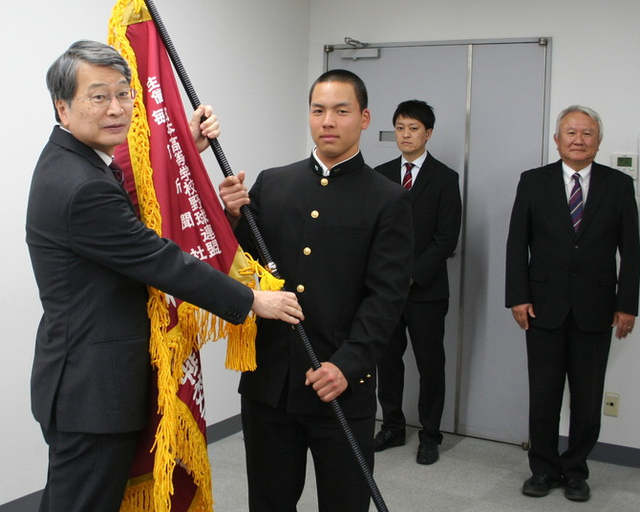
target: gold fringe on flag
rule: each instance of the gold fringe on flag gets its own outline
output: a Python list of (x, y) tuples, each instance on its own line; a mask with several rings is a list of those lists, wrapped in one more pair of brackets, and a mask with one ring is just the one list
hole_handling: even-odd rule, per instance
[[(152, 364), (157, 368), (159, 425), (156, 434), (153, 479), (129, 482), (121, 511), (126, 512), (153, 511), (166, 512), (170, 510), (173, 491), (172, 474), (178, 461), (185, 467), (199, 489), (191, 510), (211, 511), (213, 506), (211, 491), (211, 474), (205, 440), (187, 406), (176, 395), (183, 376), (183, 364), (193, 351), (199, 350), (205, 342), (228, 338), (226, 367), (238, 371), (247, 371), (256, 369), (255, 350), (256, 319), (251, 314), (243, 326), (233, 326), (194, 306), (184, 303), (178, 308), (179, 324), (169, 330), (170, 318), (168, 305), (164, 293), (149, 286), (148, 312), (151, 322), (150, 348)], [(128, 137), (130, 160), (133, 171), (141, 218), (146, 225), (162, 237), (162, 220), (154, 186), (149, 151), (150, 132), (142, 93), (135, 98), (132, 122)], [(130, 65), (132, 73), (132, 87), (138, 91), (143, 90), (138, 74), (136, 56), (126, 36), (127, 26), (152, 19), (143, 0), (119, 0), (113, 8), (109, 26), (108, 42), (117, 49)], [(284, 285), (238, 249), (231, 272), (245, 277), (250, 287), (255, 287), (255, 275), (259, 276), (261, 289), (280, 289)]]

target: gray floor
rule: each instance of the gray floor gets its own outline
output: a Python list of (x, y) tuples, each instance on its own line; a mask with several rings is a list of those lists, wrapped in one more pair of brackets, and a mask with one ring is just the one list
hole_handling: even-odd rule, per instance
[[(640, 512), (640, 470), (598, 462), (590, 462), (592, 499), (584, 503), (569, 502), (563, 495), (562, 489), (554, 489), (549, 496), (542, 498), (531, 498), (523, 496), (520, 491), (522, 483), (529, 475), (525, 452), (517, 446), (445, 434), (439, 462), (432, 466), (421, 466), (415, 463), (415, 453), (417, 446), (417, 430), (409, 430), (406, 446), (390, 449), (376, 455), (375, 479), (389, 512), (417, 511), (422, 512), (534, 512), (538, 511), (553, 512)], [(242, 432), (209, 445), (209, 451), (213, 474), (213, 488), (216, 512), (247, 512), (246, 486)], [(306, 488), (298, 507), (299, 512), (317, 511), (311, 465), (309, 465)], [(370, 511), (375, 512), (373, 504)]]

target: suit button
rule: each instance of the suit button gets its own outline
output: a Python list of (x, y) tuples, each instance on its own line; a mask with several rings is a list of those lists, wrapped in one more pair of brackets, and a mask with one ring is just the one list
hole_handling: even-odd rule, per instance
[(574, 249), (578, 249), (579, 247), (577, 244), (573, 246)]
[(306, 246), (303, 250), (303, 254), (307, 256), (309, 256), (311, 253), (312, 252), (311, 248), (307, 247)]
[(297, 286), (296, 289), (298, 293), (302, 293), (306, 290), (305, 289), (304, 285), (301, 284)]
[(326, 178), (322, 178), (320, 182), (322, 186), (327, 186), (329, 184), (329, 180)]
[(310, 214), (313, 219), (317, 219), (319, 216), (320, 215), (318, 211), (316, 210), (315, 210), (310, 213), (312, 214)]

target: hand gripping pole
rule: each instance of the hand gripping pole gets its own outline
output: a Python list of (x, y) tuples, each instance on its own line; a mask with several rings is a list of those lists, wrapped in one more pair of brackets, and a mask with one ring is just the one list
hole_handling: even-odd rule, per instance
[[(347, 439), (369, 488), (372, 499), (379, 512), (389, 512), (373, 478), (371, 471), (340, 405), (338, 399), (334, 399), (330, 405)], [(165, 46), (171, 61), (186, 92), (194, 111), (201, 103), (189, 78), (178, 54), (170, 38), (153, 0), (144, 0), (158, 32)], [(241, 212), (250, 229), (265, 267), (277, 278), (281, 278), (278, 272), (277, 267), (270, 254), (249, 207), (245, 205), (241, 207)], [(297, 333), (300, 338), (311, 361), (313, 370), (318, 370), (321, 366), (304, 328), (301, 322), (294, 326)], [(218, 140), (209, 138), (209, 144), (226, 178), (234, 175)]]

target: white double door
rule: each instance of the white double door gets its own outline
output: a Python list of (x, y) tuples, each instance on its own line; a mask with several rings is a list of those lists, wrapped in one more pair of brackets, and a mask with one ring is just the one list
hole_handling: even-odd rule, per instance
[[(354, 52), (345, 45), (335, 45), (326, 54), (326, 67), (348, 69), (359, 75), (367, 85), (372, 122), (363, 135), (361, 146), (366, 162), (373, 167), (400, 155), (393, 138), (392, 115), (398, 103), (410, 99), (423, 99), (434, 107), (436, 116), (435, 130), (427, 148), (435, 157), (459, 172), (463, 202), (463, 226), (456, 254), (449, 262), (451, 296), (445, 336), (447, 388), (442, 431), (520, 444), (527, 441), (528, 393), (524, 334), (516, 325), (504, 303), (505, 245), (511, 208), (520, 172), (546, 163), (548, 114), (547, 102), (549, 45), (546, 39), (535, 40), (386, 44), (374, 45)], [(405, 358), (406, 368), (404, 410), (409, 424), (418, 426), (417, 402), (418, 376), (412, 351), (408, 348)], [(358, 58), (359, 52), (367, 58)]]

